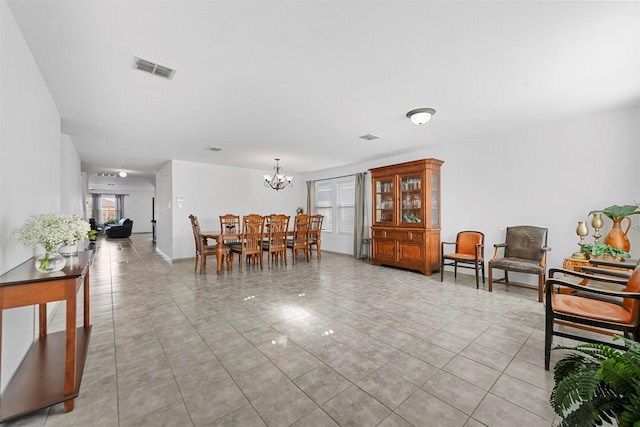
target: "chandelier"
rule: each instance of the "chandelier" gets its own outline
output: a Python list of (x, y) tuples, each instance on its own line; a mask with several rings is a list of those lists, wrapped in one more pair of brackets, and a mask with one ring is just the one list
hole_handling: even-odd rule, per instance
[(281, 168), (279, 165), (280, 158), (276, 158), (276, 165), (272, 168), (276, 171), (273, 175), (265, 174), (263, 176), (264, 181), (264, 185), (273, 189), (277, 191), (284, 188), (288, 186), (292, 186), (293, 176), (288, 175), (286, 176), (281, 173)]

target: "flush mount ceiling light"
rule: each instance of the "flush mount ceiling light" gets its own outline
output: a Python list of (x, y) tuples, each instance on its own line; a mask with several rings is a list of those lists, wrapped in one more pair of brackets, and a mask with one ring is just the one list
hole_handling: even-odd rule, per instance
[(263, 174), (264, 185), (273, 189), (277, 191), (284, 188), (288, 186), (292, 186), (293, 176), (286, 176), (281, 173), (281, 168), (279, 165), (279, 158), (276, 158), (276, 164), (273, 168), (275, 171), (273, 175), (267, 174)]
[(124, 168), (121, 168), (121, 169), (118, 174), (119, 176), (124, 178), (125, 177), (128, 175), (126, 171), (125, 172)]
[(435, 109), (431, 108), (420, 108), (409, 111), (406, 115), (411, 121), (411, 122), (415, 124), (420, 125), (427, 123), (435, 113)]

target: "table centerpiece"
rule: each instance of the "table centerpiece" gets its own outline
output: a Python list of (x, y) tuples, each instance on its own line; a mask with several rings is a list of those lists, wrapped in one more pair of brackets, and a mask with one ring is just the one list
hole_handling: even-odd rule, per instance
[(45, 252), (35, 257), (35, 267), (38, 271), (46, 273), (63, 270), (67, 260), (57, 251), (62, 245), (74, 245), (88, 237), (91, 230), (90, 224), (76, 215), (71, 215), (56, 213), (45, 213), (32, 216), (21, 226), (14, 230), (14, 236), (17, 242), (35, 248), (42, 246)]

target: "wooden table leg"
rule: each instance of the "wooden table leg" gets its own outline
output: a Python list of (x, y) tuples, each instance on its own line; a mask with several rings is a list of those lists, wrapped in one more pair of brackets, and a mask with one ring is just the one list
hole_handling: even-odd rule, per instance
[(216, 256), (217, 260), (217, 264), (216, 268), (217, 270), (217, 274), (220, 274), (221, 272), (224, 259), (224, 251), (222, 235), (220, 234), (217, 238)]
[(89, 290), (90, 280), (90, 273), (88, 269), (83, 282), (84, 302), (84, 316), (83, 321), (84, 321), (83, 325), (86, 329), (90, 324), (90, 294)]
[[(76, 365), (75, 361), (76, 355), (76, 295), (75, 280), (67, 280), (65, 284), (66, 300), (66, 340), (65, 363), (64, 396), (73, 395), (75, 391), (76, 375), (75, 369)], [(73, 410), (75, 400), (71, 399), (64, 402), (65, 413)]]
[(47, 334), (47, 307), (46, 303), (44, 304), (39, 304), (39, 337), (42, 338), (46, 336)]

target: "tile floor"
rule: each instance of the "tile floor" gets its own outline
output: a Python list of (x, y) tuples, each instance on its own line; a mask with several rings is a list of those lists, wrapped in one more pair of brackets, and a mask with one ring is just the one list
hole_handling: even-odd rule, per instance
[[(493, 293), (476, 289), (473, 277), (463, 274), (454, 282), (452, 273), (445, 273), (445, 282), (413, 272), (377, 266), (346, 256), (324, 252), (321, 261), (301, 262), (262, 270), (252, 267), (241, 273), (236, 261), (232, 271), (215, 275), (215, 259), (203, 276), (193, 272), (193, 260), (171, 263), (156, 252), (149, 234), (134, 234), (131, 239), (100, 241), (91, 274), (92, 337), (81, 390), (73, 411), (65, 414), (61, 404), (6, 424), (13, 426), (362, 426), (551, 426), (558, 421), (547, 402), (553, 385), (552, 371), (543, 370), (543, 305), (536, 301), (536, 292), (497, 285)], [(63, 330), (63, 316), (55, 314), (50, 330)]]

